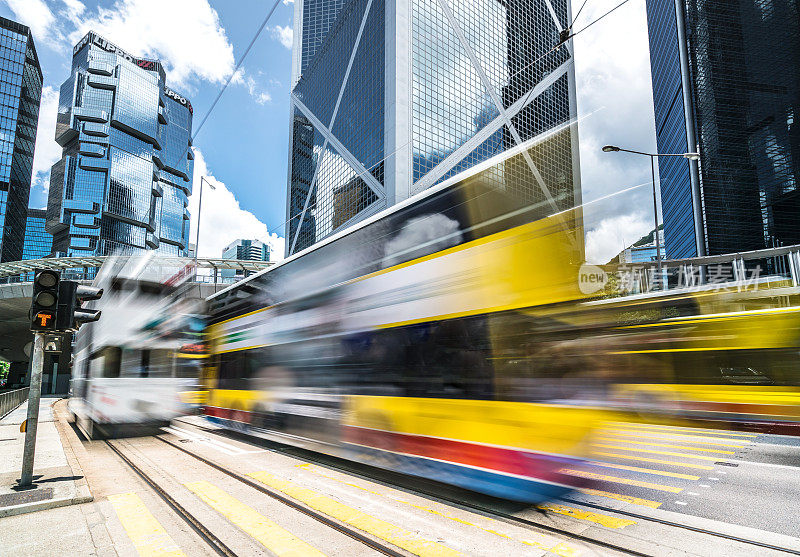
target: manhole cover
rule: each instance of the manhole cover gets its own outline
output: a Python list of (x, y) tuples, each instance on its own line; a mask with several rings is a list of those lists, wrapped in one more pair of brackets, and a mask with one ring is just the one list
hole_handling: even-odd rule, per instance
[(0, 495), (0, 507), (7, 507), (27, 503), (31, 503), (51, 499), (53, 498), (53, 488), (50, 487), (46, 488), (34, 489), (17, 493), (13, 493)]

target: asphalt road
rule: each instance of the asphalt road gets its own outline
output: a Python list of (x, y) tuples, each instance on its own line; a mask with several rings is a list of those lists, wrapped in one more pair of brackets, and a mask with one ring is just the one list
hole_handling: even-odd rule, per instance
[(634, 497), (639, 506), (695, 516), (792, 536), (796, 536), (800, 527), (797, 510), (800, 503), (800, 439), (793, 437), (720, 430), (631, 424), (609, 424), (597, 433), (592, 443), (592, 452), (597, 461), (580, 472), (599, 481), (597, 489), (608, 494), (576, 494), (576, 498), (606, 505), (617, 496)]
[[(581, 543), (570, 539), (569, 534), (595, 539), (650, 555), (675, 554), (768, 555), (767, 549), (733, 544), (721, 537), (697, 535), (696, 529), (722, 533), (781, 547), (800, 548), (793, 509), (800, 498), (800, 477), (789, 463), (800, 450), (800, 443), (783, 437), (702, 429), (608, 423), (592, 440), (591, 448), (597, 460), (573, 472), (593, 479), (592, 488), (573, 493), (568, 499), (530, 508), (417, 478), (408, 477), (298, 449), (265, 442), (210, 427), (199, 417), (176, 423), (169, 431), (187, 445), (213, 455), (222, 453), (238, 459), (234, 465), (246, 469), (256, 464), (293, 471), (292, 480), (317, 491), (349, 498), (345, 491), (355, 489), (361, 491), (354, 506), (373, 514), (377, 508), (390, 509), (400, 501), (406, 515), (409, 506), (422, 511), (428, 520), (447, 515), (445, 523), (462, 520), (473, 526), (460, 531), (459, 536), (475, 536), (469, 554), (493, 553), (492, 536), (486, 537), (487, 525), (474, 512), (476, 506), (489, 512), (523, 520), (530, 528), (539, 525), (562, 532), (554, 538), (573, 546)], [(609, 550), (588, 545), (580, 547), (579, 552), (606, 554)], [(248, 453), (258, 447), (268, 449), (262, 453)], [(442, 525), (434, 522), (425, 527), (439, 529)], [(669, 524), (683, 524), (683, 529)]]

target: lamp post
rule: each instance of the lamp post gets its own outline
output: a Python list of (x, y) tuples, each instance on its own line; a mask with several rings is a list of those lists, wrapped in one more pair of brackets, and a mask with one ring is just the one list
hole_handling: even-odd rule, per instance
[(654, 236), (657, 253), (657, 267), (659, 282), (662, 278), (662, 262), (659, 236), (658, 232), (659, 226), (658, 220), (657, 197), (655, 182), (655, 171), (654, 162), (657, 157), (681, 157), (690, 160), (698, 161), (700, 157), (699, 153), (693, 152), (678, 154), (650, 153), (626, 149), (611, 145), (607, 145), (601, 148), (603, 152), (623, 152), (647, 156), (650, 157), (652, 182), (652, 188), (654, 211), (654, 219), (655, 225)]
[(197, 224), (196, 238), (195, 249), (195, 254), (194, 259), (197, 263), (199, 248), (199, 244), (200, 222), (202, 202), (203, 184), (206, 181), (213, 191), (216, 189), (214, 185), (209, 182), (204, 176), (201, 176), (201, 182), (200, 187), (198, 207)]

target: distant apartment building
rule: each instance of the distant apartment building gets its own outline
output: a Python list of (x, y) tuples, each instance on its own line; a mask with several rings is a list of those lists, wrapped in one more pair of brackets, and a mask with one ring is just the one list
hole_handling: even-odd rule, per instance
[(192, 189), (193, 154), (191, 150), (192, 106), (188, 99), (166, 85), (164, 69), (159, 61), (135, 57), (94, 32), (90, 32), (74, 46), (71, 75), (61, 86), (55, 139), (63, 148), (62, 158), (52, 167), (47, 216), (47, 228), (54, 236), (53, 250), (59, 256), (87, 256), (155, 250), (168, 255), (187, 255), (189, 232), (188, 198)]
[[(267, 244), (258, 240), (237, 239), (223, 249), (222, 256), (223, 259), (248, 261), (270, 261), (270, 246)], [(248, 276), (250, 272), (231, 269), (223, 269), (219, 271), (224, 283)]]
[[(655, 239), (653, 230), (649, 234), (641, 238), (635, 243), (621, 251), (615, 259), (620, 264), (625, 264), (640, 263), (656, 261), (658, 256), (658, 250)], [(664, 231), (661, 227), (658, 232), (658, 238), (662, 261), (666, 259), (664, 248)]]
[(500, 163), (495, 174), (498, 187), (533, 204), (547, 204), (550, 212), (580, 205), (574, 68), (571, 43), (559, 48), (559, 32), (569, 25), (572, 15), (569, 1), (520, 0), (515, 2), (455, 2), (449, 0), (295, 0), (295, 9), (288, 192), (286, 215), (286, 255), (297, 252), (488, 159), (524, 144), (524, 163)]
[(800, 243), (800, 127), (797, 122), (800, 111), (800, 22), (796, 0), (646, 0), (658, 152), (679, 153), (699, 149), (701, 158), (698, 166), (673, 157), (660, 158), (659, 165), (666, 248), (671, 257), (680, 258), (698, 255), (698, 249), (709, 255), (745, 251)]
[(20, 260), (23, 256), (28, 203), (31, 184), (34, 152), (42, 87), (42, 74), (33, 39), (29, 28), (16, 22), (0, 17), (0, 262)]

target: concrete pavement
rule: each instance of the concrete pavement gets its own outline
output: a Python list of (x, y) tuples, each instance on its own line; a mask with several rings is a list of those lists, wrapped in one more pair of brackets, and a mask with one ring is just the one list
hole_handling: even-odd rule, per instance
[(27, 401), (0, 421), (0, 505), (0, 517), (22, 514), (50, 508), (88, 502), (92, 500), (86, 481), (77, 461), (69, 448), (65, 452), (53, 413), (53, 405), (59, 398), (45, 397), (41, 399), (34, 465), (34, 484), (31, 489), (20, 489), (17, 484), (21, 469), (25, 433), (20, 432), (20, 426), (27, 416)]

